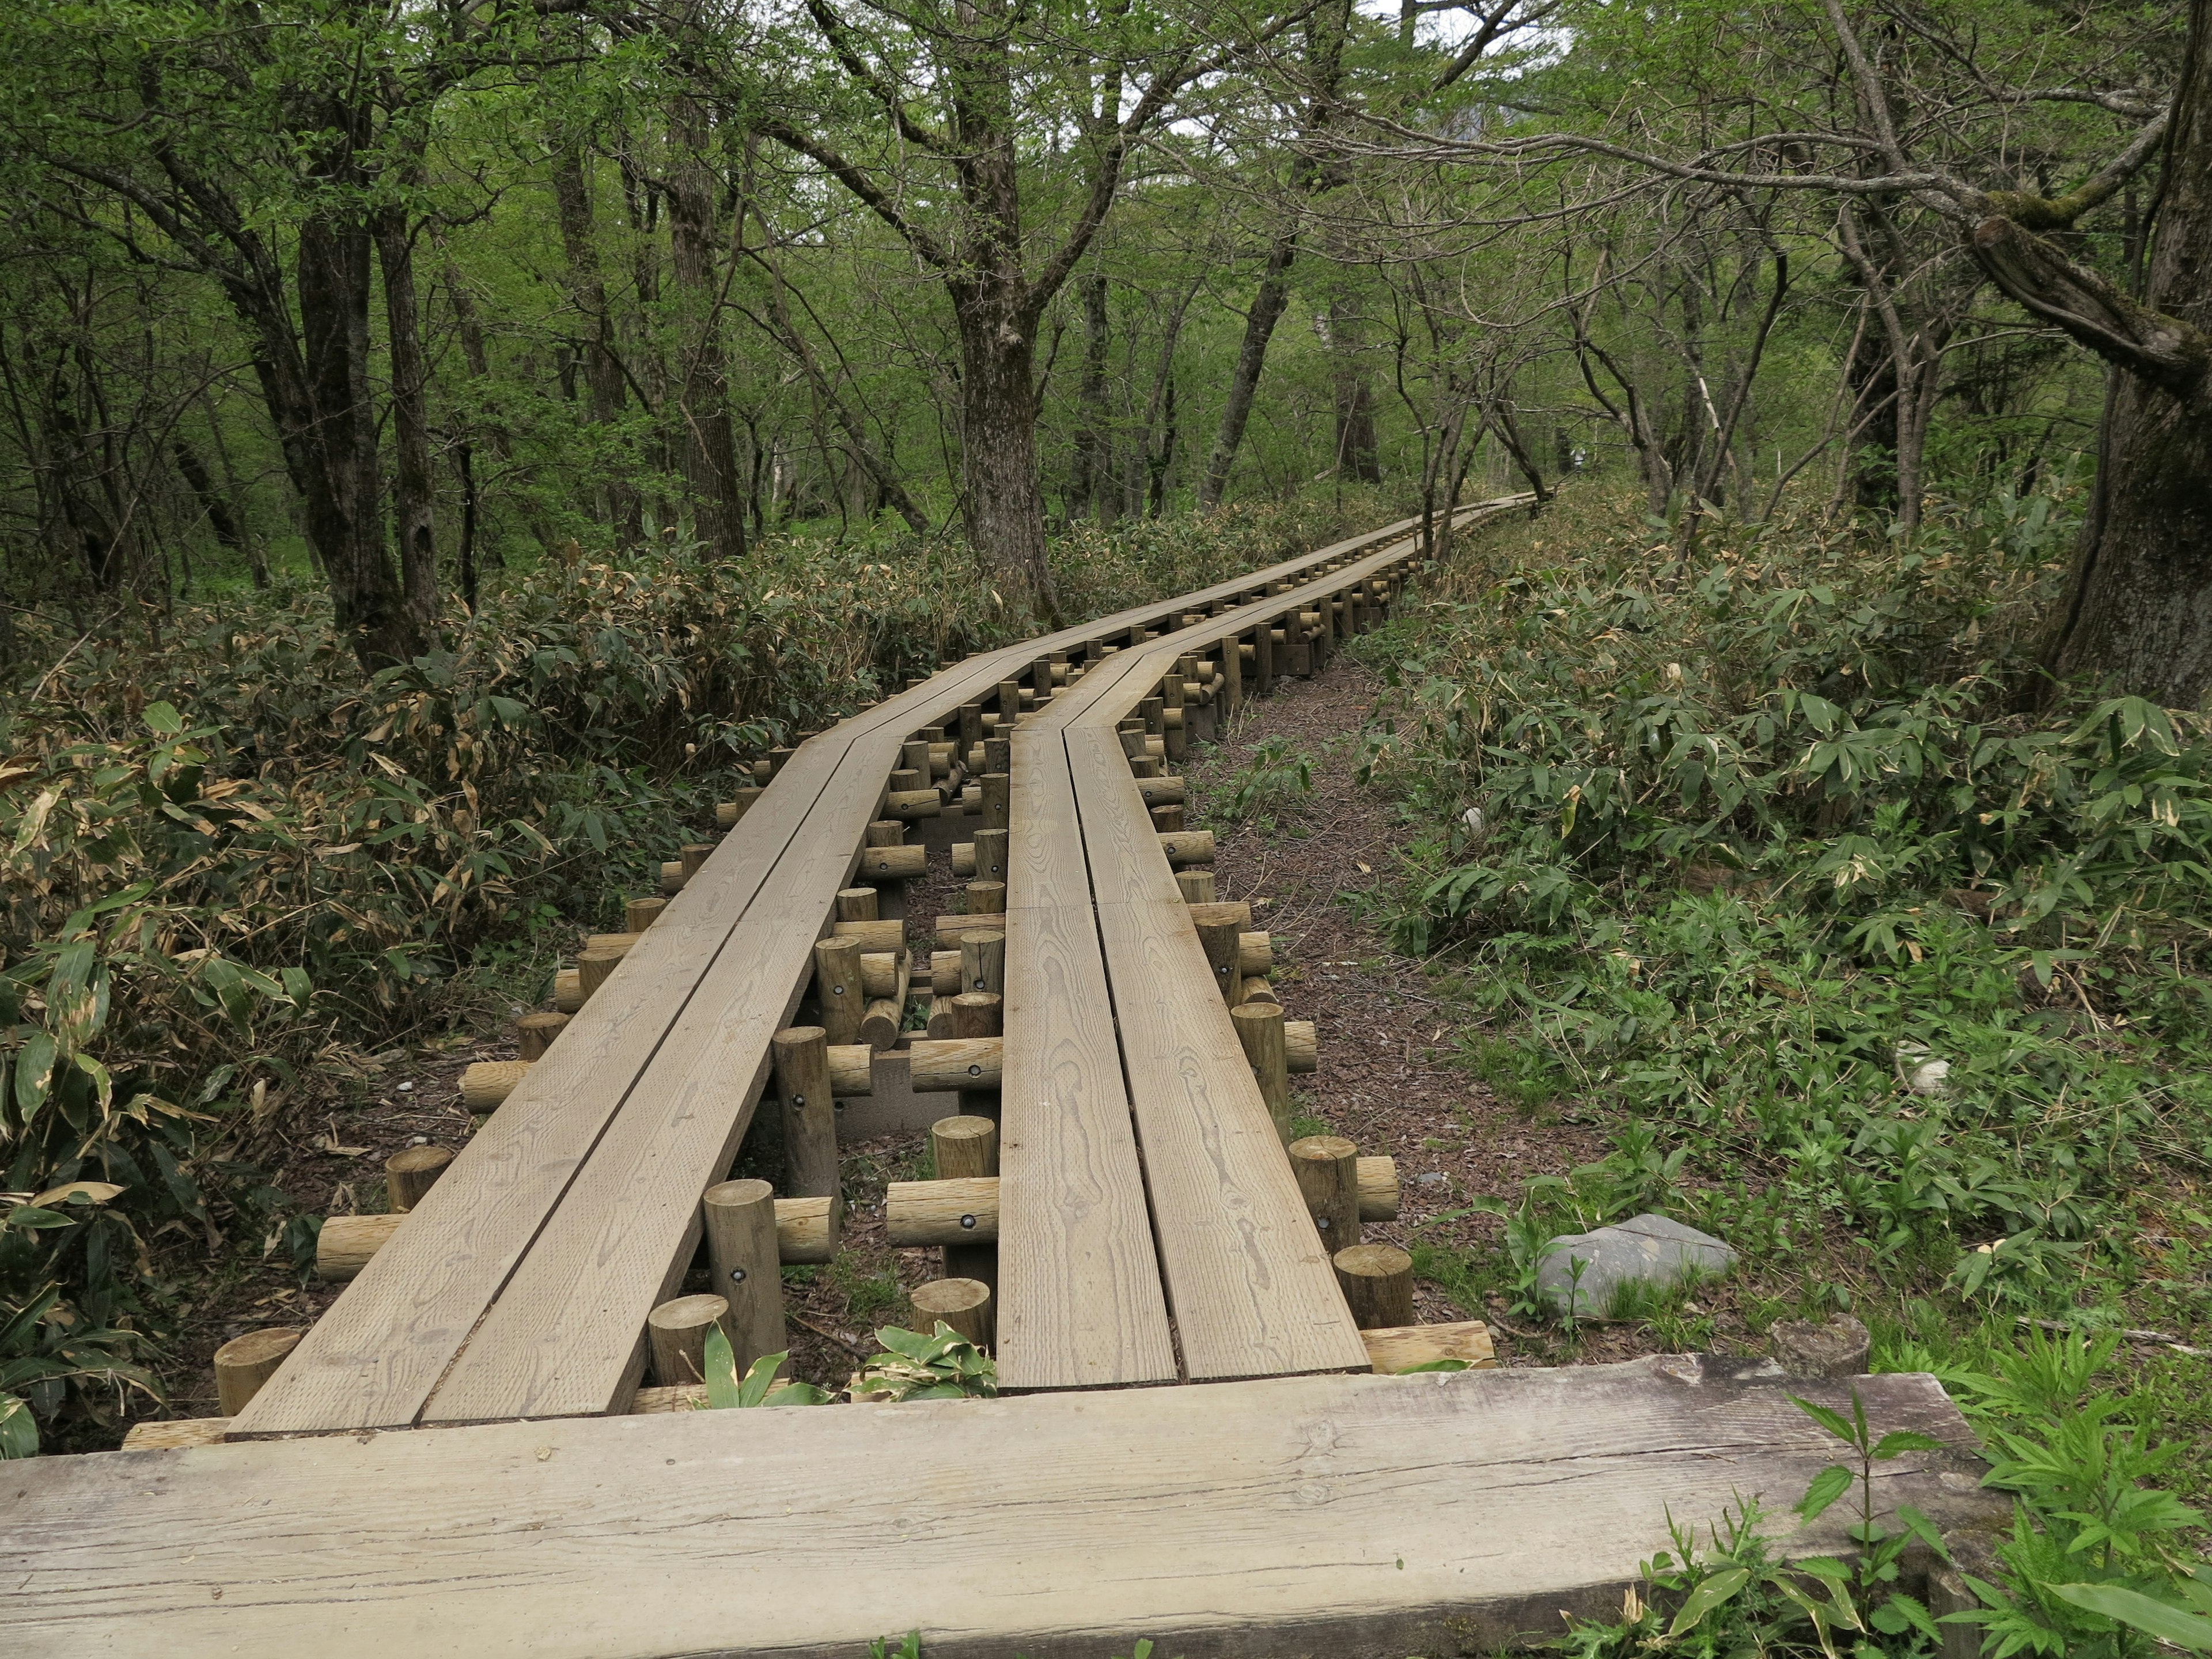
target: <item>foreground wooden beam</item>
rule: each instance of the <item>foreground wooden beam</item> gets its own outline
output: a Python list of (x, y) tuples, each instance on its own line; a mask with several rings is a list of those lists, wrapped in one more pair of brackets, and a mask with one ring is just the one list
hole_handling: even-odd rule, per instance
[[(702, 1653), (850, 1659), (880, 1635), (920, 1629), (924, 1650), (994, 1658), (1110, 1659), (1142, 1632), (1164, 1655), (1388, 1659), (1477, 1650), (1561, 1630), (1560, 1610), (1608, 1614), (1675, 1521), (1700, 1526), (1750, 1496), (1782, 1515), (1838, 1449), (1786, 1397), (1792, 1391), (1848, 1408), (1847, 1385), (1746, 1380), (1744, 1364), (1674, 1358), (1604, 1367), (1300, 1378), (851, 1409), (677, 1412), (30, 1460), (9, 1466), (0, 1519), (0, 1652), (160, 1654), (166, 1659), (313, 1650), (321, 1659), (526, 1653), (533, 1659), (644, 1659)], [(1893, 1375), (1855, 1379), (1877, 1433), (1911, 1428), (1956, 1447), (1882, 1464), (1876, 1505), (1913, 1504), (1944, 1528), (2006, 1524), (2009, 1500), (1981, 1491), (1967, 1429), (1931, 1377)], [(1786, 1557), (1841, 1551), (1850, 1505), (1776, 1540)]]

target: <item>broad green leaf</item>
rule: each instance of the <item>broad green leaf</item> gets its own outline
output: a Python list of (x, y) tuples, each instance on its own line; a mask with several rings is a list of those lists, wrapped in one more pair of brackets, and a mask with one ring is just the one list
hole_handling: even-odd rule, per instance
[(708, 1407), (715, 1409), (738, 1408), (743, 1406), (742, 1387), (737, 1376), (734, 1352), (728, 1338), (718, 1324), (709, 1329), (705, 1340), (704, 1374)]
[(2120, 1585), (2076, 1583), (2044, 1586), (2052, 1594), (2072, 1605), (2129, 1626), (2164, 1642), (2191, 1650), (2212, 1650), (2212, 1620), (2199, 1616)]
[(1874, 1448), (1873, 1455), (1876, 1461), (1887, 1461), (1908, 1451), (1941, 1450), (1944, 1443), (1925, 1434), (1909, 1431), (1896, 1431), (1884, 1435)]
[(1712, 1574), (1693, 1590), (1673, 1620), (1668, 1633), (1670, 1640), (1694, 1629), (1710, 1613), (1732, 1598), (1751, 1580), (1749, 1571), (1741, 1567), (1731, 1567)]
[(0, 1461), (34, 1456), (39, 1450), (40, 1440), (36, 1421), (28, 1403), (14, 1394), (0, 1394)]
[(1458, 1372), (1472, 1369), (1470, 1362), (1462, 1359), (1445, 1358), (1401, 1368), (1393, 1375), (1410, 1375), (1434, 1372)]
[(1811, 1482), (1804, 1496), (1794, 1508), (1808, 1522), (1816, 1519), (1849, 1491), (1856, 1477), (1850, 1468), (1838, 1465), (1823, 1469)]
[(72, 1224), (72, 1218), (57, 1212), (27, 1204), (18, 1206), (7, 1212), (6, 1224), (33, 1230), (60, 1228)]
[(158, 701), (144, 708), (143, 717), (148, 728), (161, 737), (173, 737), (184, 729), (184, 722), (179, 711), (167, 701)]

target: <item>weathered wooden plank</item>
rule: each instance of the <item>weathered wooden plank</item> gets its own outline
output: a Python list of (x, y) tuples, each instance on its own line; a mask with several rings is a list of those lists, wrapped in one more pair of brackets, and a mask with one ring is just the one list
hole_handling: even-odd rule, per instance
[(368, 1262), (232, 1426), (238, 1436), (408, 1425), (541, 1230), (726, 941), (836, 769), (837, 745), (808, 744), (788, 763), (761, 801), (673, 901), (416, 1206), (407, 1226)]
[(1164, 1279), (1187, 1374), (1193, 1381), (1365, 1369), (1370, 1361), (1342, 1295), (1182, 904), (1101, 905), (1099, 921)]
[[(1561, 1608), (1605, 1614), (1676, 1522), (1701, 1526), (1747, 1498), (1763, 1498), (1787, 1556), (1839, 1550), (1848, 1504), (1794, 1532), (1787, 1508), (1838, 1450), (1773, 1384), (1728, 1381), (1711, 1362), (1674, 1359), (1620, 1367), (1333, 1377), (906, 1406), (684, 1413), (33, 1460), (8, 1466), (0, 1521), (0, 1652), (175, 1659), (313, 1651), (319, 1658), (635, 1659), (707, 1654), (848, 1659), (876, 1638), (920, 1629), (925, 1651), (1103, 1659), (1147, 1637), (1164, 1655), (1362, 1659), (1487, 1650), (1526, 1632), (1557, 1635)], [(2004, 1524), (2004, 1501), (1976, 1489), (1981, 1466), (1962, 1449), (1907, 1455), (1878, 1468), (1881, 1510), (1909, 1502), (1945, 1528)], [(1856, 1378), (1876, 1431), (1915, 1428), (1964, 1449), (1972, 1437), (1931, 1377)], [(1840, 1406), (1844, 1384), (1788, 1385)]]

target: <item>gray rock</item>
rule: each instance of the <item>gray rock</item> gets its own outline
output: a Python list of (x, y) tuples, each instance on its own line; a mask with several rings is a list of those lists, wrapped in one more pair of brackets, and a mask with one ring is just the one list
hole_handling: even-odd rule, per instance
[(1870, 1334), (1863, 1323), (1847, 1315), (1833, 1314), (1823, 1324), (1794, 1321), (1777, 1322), (1769, 1334), (1773, 1355), (1789, 1376), (1842, 1379), (1865, 1374), (1870, 1354)]
[[(1626, 1222), (1555, 1239), (1553, 1251), (1538, 1267), (1538, 1286), (1556, 1311), (1565, 1309), (1571, 1284), (1577, 1317), (1603, 1317), (1609, 1314), (1620, 1285), (1639, 1282), (1665, 1288), (1680, 1283), (1695, 1271), (1716, 1277), (1729, 1271), (1736, 1254), (1719, 1239), (1665, 1217), (1646, 1213)], [(1577, 1281), (1571, 1264), (1583, 1263)]]

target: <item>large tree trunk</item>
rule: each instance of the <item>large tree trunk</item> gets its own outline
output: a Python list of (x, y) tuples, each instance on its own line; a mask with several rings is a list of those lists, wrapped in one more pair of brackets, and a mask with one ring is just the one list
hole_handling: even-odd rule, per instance
[[(307, 535), (325, 564), (337, 629), (352, 640), (363, 666), (372, 669), (409, 659), (424, 649), (423, 636), (410, 615), (386, 543), (375, 414), (369, 373), (372, 234), (356, 216), (320, 216), (309, 218), (300, 231), (297, 282), (301, 333), (299, 358), (289, 362), (268, 352), (258, 363), (291, 471), (304, 501)], [(289, 330), (289, 319), (264, 317), (264, 334)]]
[(390, 404), (394, 441), (393, 501), (404, 604), (410, 622), (426, 635), (435, 626), (441, 603), (434, 526), (434, 488), (428, 402), (428, 368), (422, 344), (410, 240), (404, 210), (386, 208), (378, 213), (374, 230), (385, 293), (391, 385)]
[(2006, 218), (1984, 221), (1975, 231), (1972, 248), (1987, 272), (2017, 301), (2096, 350), (2113, 364), (2094, 495), (2066, 604), (2052, 630), (2045, 663), (2060, 678), (2080, 677), (2177, 708), (2196, 709), (2212, 690), (2212, 0), (2191, 0), (2188, 40), (2164, 150), (2164, 198), (2144, 301), (2140, 305)]
[(1200, 489), (1200, 507), (1210, 511), (1222, 501), (1249, 419), (1273, 332), (1288, 304), (1290, 270), (1295, 253), (1295, 235), (1286, 233), (1275, 240), (1250, 309), (1213, 448)]
[(684, 315), (683, 356), (677, 395), (680, 453), (699, 538), (718, 559), (740, 560), (746, 552), (744, 489), (738, 465), (727, 392), (727, 368), (720, 319), (721, 299), (717, 281), (716, 182), (708, 162), (709, 136), (706, 110), (694, 99), (679, 96), (672, 106), (671, 125), (672, 159), (670, 198), (674, 276)]
[(1001, 595), (1012, 607), (1030, 609), (1042, 622), (1060, 624), (1046, 555), (1044, 503), (1036, 457), (1032, 340), (1008, 320), (1011, 295), (997, 304), (980, 295), (959, 308), (962, 350), (962, 450), (966, 513), (972, 542), (995, 577), (1018, 591)]

